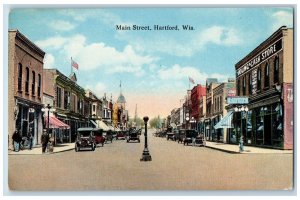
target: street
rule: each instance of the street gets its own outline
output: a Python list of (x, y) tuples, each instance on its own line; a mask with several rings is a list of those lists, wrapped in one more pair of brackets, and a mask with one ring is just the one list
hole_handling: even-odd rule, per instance
[(88, 190), (92, 191), (145, 190), (266, 190), (293, 189), (293, 154), (232, 154), (211, 149), (204, 147), (185, 146), (173, 141), (169, 141), (165, 138), (154, 137), (152, 133), (155, 131), (150, 129), (148, 133), (148, 140), (149, 150), (153, 160), (149, 162), (141, 162), (140, 160), (144, 147), (144, 132), (141, 136), (141, 143), (132, 142), (127, 144), (125, 140), (115, 140), (111, 143), (105, 144), (104, 147), (99, 147), (94, 151), (84, 151), (76, 152), (73, 150), (55, 154), (43, 155), (9, 155), (8, 172), (8, 182), (11, 190), (29, 191), (27, 190), (40, 191), (81, 191)]

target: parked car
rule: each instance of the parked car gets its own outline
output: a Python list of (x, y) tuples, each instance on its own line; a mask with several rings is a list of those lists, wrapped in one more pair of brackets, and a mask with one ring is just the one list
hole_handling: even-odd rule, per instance
[(127, 143), (133, 140), (134, 141), (138, 141), (140, 144), (140, 135), (138, 130), (132, 129), (134, 130), (129, 131), (129, 135), (127, 137)]
[(82, 149), (90, 148), (93, 152), (95, 149), (95, 142), (93, 128), (91, 127), (87, 127), (85, 128), (78, 128), (77, 131), (77, 135), (75, 145), (75, 150), (76, 152), (81, 150)]
[(173, 137), (173, 141), (177, 141), (179, 138), (179, 131), (180, 130), (177, 129), (173, 130), (173, 135), (174, 133)]
[(183, 142), (186, 134), (186, 129), (180, 129), (178, 135), (178, 139), (177, 137), (178, 140), (178, 144), (179, 142), (182, 143)]
[(118, 131), (116, 135), (116, 140), (120, 139), (124, 139), (125, 141), (126, 136), (126, 132), (124, 131)]
[(183, 144), (186, 145), (193, 144), (194, 141), (198, 134), (196, 130), (191, 129), (187, 129), (186, 131), (185, 129), (185, 136), (183, 140)]
[(109, 140), (112, 144), (113, 138), (113, 131), (109, 130), (104, 133), (105, 138), (105, 142), (106, 144)]
[(105, 138), (103, 134), (103, 129), (98, 128), (94, 128), (93, 131), (94, 133), (95, 143), (97, 147), (97, 144), (102, 144), (100, 145), (104, 146), (105, 140)]
[(206, 144), (205, 145), (204, 135), (202, 134), (198, 134), (200, 135), (196, 136), (194, 145), (196, 145), (205, 146)]

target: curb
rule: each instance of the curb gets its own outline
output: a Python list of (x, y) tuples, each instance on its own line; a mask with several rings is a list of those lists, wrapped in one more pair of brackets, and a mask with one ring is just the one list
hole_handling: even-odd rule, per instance
[(216, 150), (228, 153), (235, 154), (242, 154), (240, 152), (232, 151), (224, 149), (222, 149), (210, 146), (205, 146), (205, 147)]
[[(48, 155), (53, 154), (61, 153), (62, 152), (74, 150), (75, 148), (74, 147), (72, 148), (63, 150), (55, 152), (49, 153), (44, 153)], [(8, 155), (45, 155), (41, 153), (42, 154), (33, 154), (35, 153), (27, 154), (21, 154), (23, 153), (18, 154), (14, 154), (8, 153)]]

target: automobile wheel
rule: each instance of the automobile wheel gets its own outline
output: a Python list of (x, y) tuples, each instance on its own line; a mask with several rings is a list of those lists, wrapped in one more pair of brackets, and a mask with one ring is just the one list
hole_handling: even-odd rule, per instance
[(140, 143), (140, 139), (138, 139), (138, 143)]
[(78, 152), (79, 150), (78, 146), (76, 144), (75, 146), (75, 152)]
[(127, 144), (129, 141), (130, 140), (127, 140)]
[(102, 143), (102, 148), (104, 145), (104, 143)]

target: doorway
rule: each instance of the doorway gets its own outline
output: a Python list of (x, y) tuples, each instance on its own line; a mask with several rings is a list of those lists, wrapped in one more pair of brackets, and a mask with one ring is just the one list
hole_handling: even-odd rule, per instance
[(264, 145), (271, 145), (272, 138), (271, 137), (271, 129), (272, 131), (271, 124), (271, 115), (265, 115), (264, 118)]

